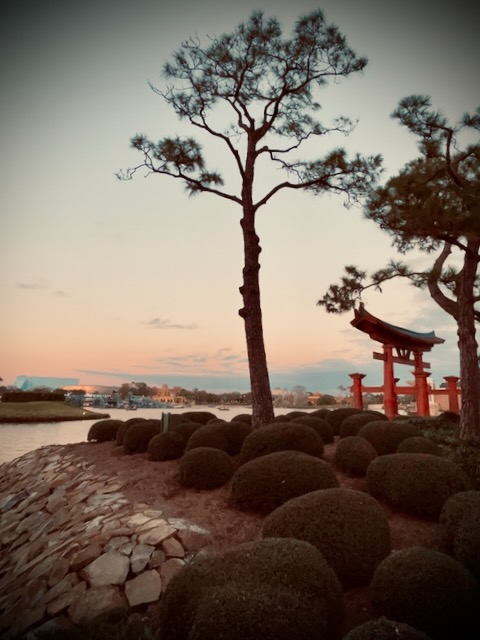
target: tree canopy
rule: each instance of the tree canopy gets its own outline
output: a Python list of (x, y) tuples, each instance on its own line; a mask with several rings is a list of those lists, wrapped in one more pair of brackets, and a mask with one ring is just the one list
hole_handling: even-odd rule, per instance
[[(252, 394), (253, 424), (257, 426), (273, 421), (273, 407), (264, 341), (259, 277), (261, 245), (256, 230), (256, 213), (275, 196), (286, 190), (308, 190), (316, 194), (331, 192), (343, 194), (347, 204), (357, 201), (376, 180), (381, 164), (380, 156), (363, 157), (358, 154), (349, 158), (344, 148), (336, 147), (316, 157), (306, 159), (298, 155), (300, 151), (316, 153), (331, 133), (349, 134), (354, 125), (349, 118), (340, 115), (331, 123), (323, 123), (316, 117), (320, 109), (316, 93), (327, 86), (329, 81), (363, 71), (367, 61), (352, 50), (336, 26), (327, 23), (322, 12), (318, 10), (298, 18), (290, 39), (285, 39), (277, 17), (266, 18), (262, 12), (255, 10), (247, 21), (237, 26), (232, 33), (211, 37), (206, 47), (196, 37), (187, 39), (164, 66), (164, 75), (169, 83), (165, 89), (152, 88), (173, 110), (179, 119), (223, 145), (228, 160), (221, 164), (235, 170), (237, 188), (232, 189), (226, 175), (207, 165), (202, 144), (192, 137), (170, 136), (154, 141), (144, 134), (135, 134), (130, 143), (143, 156), (140, 164), (119, 174), (120, 178), (130, 178), (141, 169), (149, 174), (164, 175), (181, 180), (189, 194), (207, 193), (227, 200), (240, 206), (242, 210), (241, 224), (244, 250), (243, 280), (240, 290), (243, 306), (238, 312), (244, 322)], [(269, 164), (278, 169), (279, 182), (259, 179), (262, 168)]]
[(391, 236), (393, 245), (402, 255), (416, 248), (433, 256), (427, 269), (419, 270), (400, 260), (391, 260), (386, 266), (369, 275), (357, 266), (347, 265), (340, 284), (332, 284), (318, 303), (331, 313), (343, 312), (351, 309), (364, 290), (372, 287), (381, 292), (384, 282), (400, 277), (408, 279), (416, 287), (428, 289), (433, 300), (456, 321), (460, 356), (460, 370), (462, 390), (462, 433), (465, 438), (480, 437), (480, 375), (477, 358), (476, 323), (480, 320), (480, 146), (477, 133), (480, 129), (480, 107), (473, 115), (465, 113), (459, 123), (452, 127), (441, 113), (432, 109), (430, 97), (414, 95), (402, 99), (392, 115), (419, 138), (420, 157), (407, 164), (401, 171), (371, 193), (364, 211), (365, 215)]

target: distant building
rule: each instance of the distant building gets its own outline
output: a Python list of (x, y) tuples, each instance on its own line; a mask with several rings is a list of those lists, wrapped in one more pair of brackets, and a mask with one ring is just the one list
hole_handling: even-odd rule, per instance
[(80, 379), (70, 378), (54, 378), (46, 377), (24, 376), (23, 375), (16, 378), (15, 385), (19, 390), (28, 391), (37, 388), (59, 389), (69, 385), (78, 385)]

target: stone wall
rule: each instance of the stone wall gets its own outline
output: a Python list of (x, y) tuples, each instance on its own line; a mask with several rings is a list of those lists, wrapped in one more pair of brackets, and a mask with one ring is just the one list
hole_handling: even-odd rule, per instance
[(188, 521), (162, 517), (162, 512), (140, 503), (130, 503), (125, 497), (117, 480), (93, 473), (93, 466), (67, 455), (61, 446), (46, 446), (0, 466), (0, 636), (5, 639), (18, 637), (27, 631), (63, 624), (84, 624), (103, 613), (138, 611), (159, 600), (171, 576), (191, 557), (208, 542), (208, 532)]

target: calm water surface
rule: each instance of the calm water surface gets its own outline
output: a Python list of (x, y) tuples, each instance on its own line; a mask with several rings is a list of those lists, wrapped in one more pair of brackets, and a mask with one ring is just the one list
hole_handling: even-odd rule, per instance
[[(28, 452), (46, 445), (61, 445), (73, 443), (86, 442), (89, 428), (97, 419), (92, 420), (72, 421), (48, 423), (14, 424), (0, 424), (0, 464), (10, 461)], [(105, 411), (111, 418), (126, 420), (133, 417), (160, 418), (166, 410), (158, 409), (139, 409), (134, 412), (121, 409), (110, 409)], [(174, 414), (195, 410), (206, 410), (227, 421), (239, 414), (251, 413), (251, 408), (245, 407), (231, 407), (227, 412), (216, 408), (196, 406), (190, 408), (169, 410), (169, 413)], [(275, 415), (287, 413), (290, 409), (275, 409)]]

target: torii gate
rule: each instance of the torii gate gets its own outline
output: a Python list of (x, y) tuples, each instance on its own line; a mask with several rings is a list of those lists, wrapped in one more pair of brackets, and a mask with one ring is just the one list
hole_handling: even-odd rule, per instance
[[(412, 392), (412, 387), (397, 387), (394, 375), (394, 363), (414, 366), (415, 390), (417, 405), (417, 413), (422, 416), (429, 416), (429, 408), (427, 378), (429, 374), (430, 363), (423, 362), (423, 353), (430, 351), (434, 345), (444, 343), (444, 339), (437, 337), (433, 331), (426, 333), (418, 333), (385, 322), (371, 315), (361, 302), (359, 308), (355, 310), (355, 316), (350, 325), (369, 334), (370, 338), (383, 344), (383, 353), (373, 352), (373, 358), (384, 361), (384, 383), (383, 388), (373, 387), (364, 387), (363, 391), (376, 391), (383, 390), (385, 415), (390, 419), (398, 414), (397, 392), (408, 394)], [(363, 408), (362, 390), (362, 380), (365, 374), (355, 373), (349, 375), (354, 381), (352, 387), (355, 407)]]

